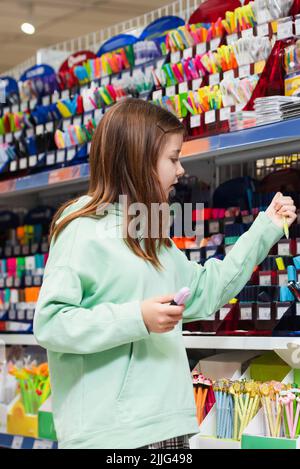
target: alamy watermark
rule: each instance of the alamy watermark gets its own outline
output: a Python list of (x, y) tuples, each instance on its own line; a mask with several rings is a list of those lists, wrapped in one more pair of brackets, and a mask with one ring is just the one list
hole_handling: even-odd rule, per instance
[[(204, 203), (185, 203), (182, 205), (179, 203), (167, 204), (169, 203), (151, 203), (149, 208), (145, 203), (128, 203), (128, 197), (122, 194), (116, 204), (106, 204), (97, 208), (96, 215), (105, 217), (109, 214), (115, 213), (114, 221), (107, 219), (107, 223), (104, 222), (105, 230), (101, 225), (97, 225), (97, 233), (100, 237), (123, 238), (142, 239), (151, 238), (156, 239), (161, 238), (179, 237), (203, 238), (204, 234)], [(129, 220), (128, 227), (124, 222), (124, 216), (127, 212)]]

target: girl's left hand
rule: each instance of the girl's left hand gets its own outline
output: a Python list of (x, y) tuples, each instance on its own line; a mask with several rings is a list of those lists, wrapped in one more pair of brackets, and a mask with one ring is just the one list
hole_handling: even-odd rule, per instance
[(265, 213), (270, 217), (274, 224), (275, 224), (281, 228), (283, 228), (284, 216), (286, 220), (289, 227), (297, 218), (296, 211), (296, 207), (292, 198), (288, 196), (283, 196), (281, 192), (277, 192), (271, 203), (267, 209)]

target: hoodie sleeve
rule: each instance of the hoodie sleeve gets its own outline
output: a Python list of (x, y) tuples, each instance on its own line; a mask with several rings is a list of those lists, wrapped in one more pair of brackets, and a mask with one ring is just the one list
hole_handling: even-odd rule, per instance
[(268, 254), (271, 247), (283, 236), (283, 230), (274, 224), (270, 218), (264, 212), (260, 212), (255, 221), (247, 232), (240, 237), (223, 261), (215, 259), (210, 259), (202, 266), (194, 262), (190, 262), (183, 253), (179, 252), (181, 259), (181, 264), (177, 267), (186, 273), (185, 280), (186, 284), (181, 286), (187, 286), (191, 289), (192, 295), (186, 305), (183, 315), (183, 322), (191, 322), (209, 316), (219, 309), (231, 299), (236, 296), (250, 279), (255, 266), (261, 263)]
[(99, 304), (90, 309), (84, 308), (80, 305), (82, 298), (82, 286), (80, 277), (76, 271), (68, 266), (60, 266), (49, 270), (44, 278), (37, 305), (34, 318), (34, 334), (38, 343), (47, 350), (64, 353), (83, 354), (96, 353), (102, 351), (147, 337), (149, 334), (142, 317), (139, 300), (121, 304), (105, 303)]

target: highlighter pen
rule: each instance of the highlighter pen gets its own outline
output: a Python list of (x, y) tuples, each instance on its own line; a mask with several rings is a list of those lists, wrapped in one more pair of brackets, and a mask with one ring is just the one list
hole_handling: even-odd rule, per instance
[(185, 303), (189, 297), (190, 297), (191, 293), (190, 289), (187, 287), (183, 287), (175, 296), (170, 305), (181, 305), (185, 304)]
[(284, 215), (283, 220), (283, 225), (284, 233), (287, 239), (289, 238), (289, 229), (286, 217)]

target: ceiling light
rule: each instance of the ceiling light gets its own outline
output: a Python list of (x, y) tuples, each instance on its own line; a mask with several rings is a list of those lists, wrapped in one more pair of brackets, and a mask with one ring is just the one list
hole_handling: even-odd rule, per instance
[(22, 24), (21, 27), (22, 32), (24, 32), (26, 34), (31, 35), (35, 33), (35, 29), (34, 25), (30, 24), (32, 23), (26, 23), (26, 22)]

